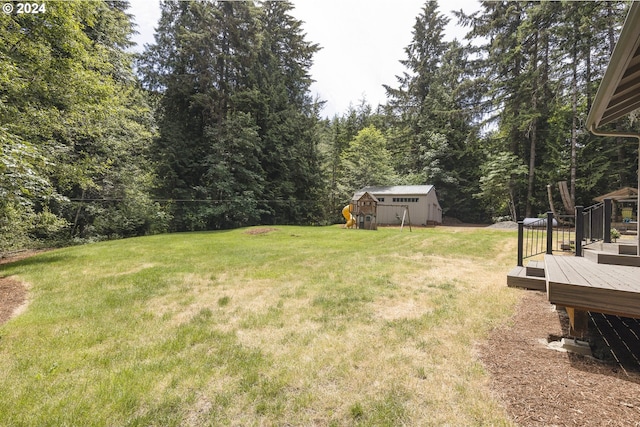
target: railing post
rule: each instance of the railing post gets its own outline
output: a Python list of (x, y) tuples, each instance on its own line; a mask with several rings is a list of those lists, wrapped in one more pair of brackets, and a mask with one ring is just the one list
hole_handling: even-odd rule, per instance
[(518, 236), (517, 259), (517, 266), (522, 267), (523, 267), (523, 252), (524, 247), (523, 243), (524, 239), (524, 222), (525, 221), (521, 220), (517, 222), (518, 226)]
[(546, 232), (547, 230), (546, 254), (551, 255), (553, 252), (553, 214), (550, 210), (548, 213), (547, 211), (547, 217)]
[(603, 223), (604, 231), (603, 237), (604, 243), (611, 243), (611, 231), (612, 209), (612, 201), (609, 197), (604, 200), (604, 219)]
[(582, 243), (584, 232), (584, 221), (583, 212), (584, 206), (575, 206), (575, 248), (576, 252), (575, 256), (582, 256)]
[(589, 209), (589, 234), (587, 237), (587, 241), (588, 239), (589, 243), (593, 243), (595, 241), (597, 236), (594, 233), (594, 228), (595, 217), (596, 217), (593, 213), (594, 209), (592, 208), (593, 209)]

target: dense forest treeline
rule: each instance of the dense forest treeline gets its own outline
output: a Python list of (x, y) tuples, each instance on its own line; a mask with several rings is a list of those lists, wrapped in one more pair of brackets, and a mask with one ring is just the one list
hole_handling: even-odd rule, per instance
[[(387, 103), (374, 107), (362, 99), (341, 115), (328, 119), (321, 118), (322, 100), (312, 97), (310, 68), (319, 45), (307, 39), (302, 22), (293, 17), (290, 2), (163, 1), (154, 42), (138, 54), (131, 53), (134, 25), (127, 1), (47, 1), (45, 13), (2, 15), (0, 24), (0, 253), (45, 240), (64, 243), (174, 231), (221, 229), (253, 224), (321, 224), (339, 221), (340, 208), (364, 185), (435, 184), (445, 215), (465, 221), (486, 222), (499, 217), (534, 216), (549, 209), (546, 185), (566, 181), (571, 203), (589, 205), (593, 197), (623, 186), (636, 186), (637, 148), (632, 141), (591, 136), (583, 125), (628, 8), (628, 2), (482, 2), (480, 11), (472, 15), (456, 12), (456, 19), (468, 30), (466, 40), (445, 41), (444, 30), (449, 20), (434, 2), (426, 2), (413, 27), (413, 38), (402, 58), (383, 58), (379, 61), (401, 61), (406, 71), (386, 85)], [(639, 128), (633, 114), (615, 126)], [(553, 192), (557, 210), (563, 206), (557, 190)]]

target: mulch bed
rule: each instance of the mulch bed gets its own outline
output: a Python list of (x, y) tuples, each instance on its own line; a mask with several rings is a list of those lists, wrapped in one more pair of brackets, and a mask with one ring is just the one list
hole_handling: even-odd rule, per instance
[(624, 367), (616, 363), (549, 349), (546, 343), (568, 335), (568, 319), (564, 311), (556, 311), (548, 302), (543, 292), (524, 291), (524, 295), (512, 320), (509, 324), (493, 331), (489, 340), (479, 345), (480, 358), (491, 377), (491, 385), (497, 398), (502, 401), (513, 421), (523, 426), (640, 426), (640, 372), (632, 366)]

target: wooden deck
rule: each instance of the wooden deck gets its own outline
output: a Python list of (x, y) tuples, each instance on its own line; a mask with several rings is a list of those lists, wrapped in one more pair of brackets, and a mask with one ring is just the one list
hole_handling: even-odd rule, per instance
[(510, 287), (515, 287), (541, 291), (546, 293), (546, 281), (544, 277), (528, 275), (526, 267), (514, 267), (511, 272), (507, 276), (507, 285)]
[(598, 264), (588, 259), (580, 257), (545, 255), (545, 269), (548, 299), (551, 303), (576, 309), (635, 318), (640, 318), (640, 268), (636, 267), (602, 264)]
[(605, 264), (627, 266), (640, 267), (640, 257), (635, 256), (635, 252), (631, 255), (623, 253), (610, 253), (606, 251), (590, 250), (589, 248), (585, 248), (584, 253), (584, 258), (588, 259), (598, 264)]

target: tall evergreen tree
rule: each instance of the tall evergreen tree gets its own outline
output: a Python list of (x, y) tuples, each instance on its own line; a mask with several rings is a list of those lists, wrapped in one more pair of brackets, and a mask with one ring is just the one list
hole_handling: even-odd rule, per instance
[[(608, 175), (602, 169), (608, 162), (602, 158), (603, 149), (582, 149), (593, 140), (582, 127), (596, 86), (597, 79), (604, 69), (603, 63), (594, 59), (602, 56), (600, 47), (609, 45), (609, 36), (620, 18), (619, 10), (622, 3), (600, 2), (482, 2), (483, 10), (471, 16), (459, 15), (461, 22), (471, 27), (469, 39), (482, 39), (476, 79), (477, 87), (484, 89), (484, 115), (495, 119), (501, 145), (494, 153), (509, 151), (528, 164), (528, 178), (526, 185), (513, 182), (517, 215), (533, 216), (535, 212), (548, 209), (544, 190), (547, 184), (552, 184), (559, 180), (569, 180), (573, 200), (577, 198), (579, 184), (591, 195), (587, 200), (597, 195), (591, 177)], [(584, 168), (586, 164), (600, 165), (597, 170)], [(592, 155), (600, 158), (595, 162), (588, 160)]]
[[(163, 197), (174, 199), (174, 227), (178, 230), (217, 228), (262, 222), (298, 222), (311, 220), (319, 208), (316, 195), (321, 182), (315, 130), (318, 119), (317, 107), (309, 95), (309, 68), (317, 46), (305, 41), (300, 22), (290, 16), (291, 4), (287, 2), (267, 2), (257, 5), (247, 2), (171, 1), (162, 2), (162, 14), (156, 35), (156, 43), (147, 48), (141, 68), (147, 88), (160, 92), (161, 99), (158, 113), (160, 133), (156, 146), (159, 175), (163, 177), (161, 192)], [(247, 212), (237, 213), (237, 206), (249, 207)], [(240, 124), (246, 128), (242, 133), (234, 128)], [(232, 165), (223, 175), (222, 167)]]
[(404, 49), (408, 59), (400, 61), (408, 70), (397, 78), (400, 86), (396, 88), (385, 86), (389, 99), (387, 109), (392, 116), (389, 134), (389, 147), (394, 156), (396, 169), (404, 182), (414, 184), (433, 184), (437, 188), (444, 211), (469, 219), (477, 213), (477, 205), (471, 195), (477, 191), (477, 171), (479, 159), (473, 144), (476, 132), (471, 123), (472, 112), (464, 103), (464, 83), (467, 78), (467, 53), (457, 41), (448, 43), (444, 41), (444, 31), (449, 19), (438, 12), (438, 3), (429, 1), (424, 6), (414, 25), (412, 42)]
[[(530, 108), (534, 84), (531, 78), (536, 69), (536, 63), (529, 64), (530, 54), (529, 44), (533, 38), (530, 32), (524, 33), (520, 30), (526, 18), (527, 3), (522, 2), (482, 2), (483, 14), (477, 14), (471, 18), (472, 31), (468, 34), (468, 38), (484, 38), (485, 44), (479, 47), (480, 60), (476, 61), (476, 71), (479, 83), (486, 88), (483, 113), (497, 120), (499, 130), (496, 136), (503, 141), (503, 147), (498, 151), (508, 151), (521, 158), (536, 160), (529, 153), (535, 153), (535, 147), (531, 146), (527, 134), (531, 136), (531, 125), (536, 123), (536, 115)], [(527, 195), (523, 188), (512, 188), (510, 192), (521, 196), (516, 198), (516, 211), (524, 210), (526, 203), (533, 195)], [(499, 111), (498, 115), (492, 115), (492, 111)]]
[(572, 67), (563, 69), (560, 79), (570, 90), (565, 96), (571, 108), (570, 164), (568, 173), (572, 198), (582, 204), (590, 204), (593, 197), (621, 187), (630, 185), (634, 186), (636, 182), (635, 163), (632, 159), (637, 158), (637, 148), (633, 142), (622, 138), (605, 138), (593, 136), (582, 127), (591, 105), (591, 100), (595, 95), (597, 84), (605, 71), (608, 59), (615, 45), (612, 35), (618, 33), (627, 10), (626, 4), (620, 2), (568, 3), (564, 10), (563, 23), (557, 27), (560, 38), (560, 51), (565, 53), (564, 62), (571, 61)]
[(264, 144), (262, 164), (266, 174), (265, 199), (273, 201), (267, 214), (262, 217), (264, 222), (312, 222), (319, 214), (322, 183), (316, 126), (318, 122), (318, 108), (310, 93), (311, 78), (309, 72), (314, 54), (319, 50), (319, 46), (305, 40), (301, 22), (289, 14), (293, 7), (290, 2), (264, 2), (260, 16), (262, 31), (262, 43), (258, 60), (253, 66), (261, 102), (257, 104), (256, 114), (259, 132)]
[(393, 115), (397, 117), (398, 122), (396, 126), (403, 130), (396, 132), (397, 138), (392, 142), (394, 155), (403, 161), (398, 166), (400, 172), (404, 174), (415, 173), (422, 169), (419, 159), (420, 147), (420, 134), (426, 130), (430, 132), (438, 128), (439, 112), (443, 110), (441, 103), (444, 88), (438, 80), (439, 71), (447, 45), (443, 40), (445, 28), (449, 20), (438, 12), (438, 4), (434, 1), (427, 1), (413, 26), (413, 41), (404, 49), (407, 57), (399, 62), (408, 69), (400, 76), (396, 76), (400, 87), (394, 88), (385, 84), (388, 100), (387, 106)]
[[(250, 85), (248, 78), (257, 40), (258, 25), (254, 5), (244, 2), (223, 2), (217, 3), (202, 1), (185, 2), (169, 0), (161, 3), (161, 17), (155, 37), (157, 43), (147, 47), (141, 67), (146, 86), (161, 93), (158, 115), (159, 133), (154, 149), (160, 178), (160, 197), (175, 200), (172, 213), (174, 218), (173, 227), (177, 230), (191, 230), (217, 228), (226, 225), (227, 212), (242, 194), (223, 191), (205, 185), (215, 173), (216, 161), (224, 162), (224, 158), (211, 159), (212, 152), (224, 155), (225, 147), (220, 147), (220, 140), (236, 141), (237, 135), (225, 135), (224, 131), (233, 131), (229, 126), (223, 126), (229, 114), (233, 115), (233, 97)], [(238, 143), (230, 150), (240, 161), (253, 158), (255, 147), (246, 143)], [(231, 184), (226, 188), (235, 188)]]

